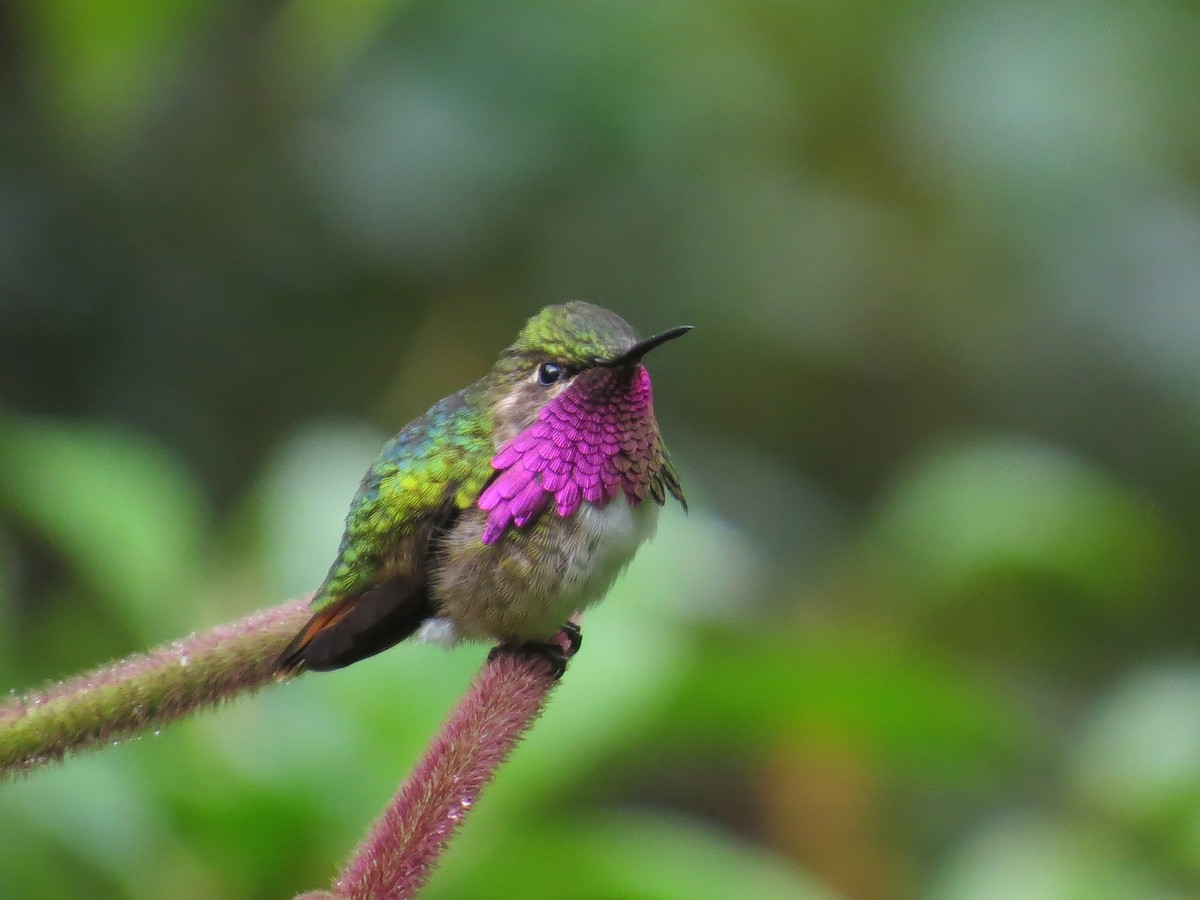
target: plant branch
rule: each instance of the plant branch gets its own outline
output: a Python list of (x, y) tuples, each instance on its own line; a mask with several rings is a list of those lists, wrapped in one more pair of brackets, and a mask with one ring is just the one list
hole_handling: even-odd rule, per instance
[(524, 653), (500, 652), (489, 659), (382, 816), (374, 824), (335, 883), (336, 897), (371, 900), (411, 898), (425, 885), (440, 856), (484, 788), (541, 712), (556, 681), (545, 661)]
[[(94, 747), (120, 740), (274, 682), (276, 657), (309, 617), (308, 603), (298, 600), (279, 606), (20, 696), (0, 706), (0, 778), (13, 776)], [(487, 784), (541, 712), (557, 681), (545, 659), (524, 651), (502, 651), (490, 657), (379, 820), (372, 827), (337, 880), (333, 893), (311, 892), (302, 896), (318, 900), (372, 900), (412, 898), (427, 882), (438, 859)]]
[(256, 690), (275, 679), (273, 661), (310, 615), (306, 600), (298, 600), (260, 612), (230, 624), (185, 638), (143, 654), (138, 654), (60, 683), (53, 683), (0, 705), (0, 778), (28, 771), (89, 748), (119, 740), (151, 727), (159, 727), (205, 707), (216, 705), (242, 692)]

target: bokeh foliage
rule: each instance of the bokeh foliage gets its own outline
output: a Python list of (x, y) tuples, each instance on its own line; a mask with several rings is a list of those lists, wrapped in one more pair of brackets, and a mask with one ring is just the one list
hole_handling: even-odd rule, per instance
[[(1200, 530), (1200, 12), (1167, 0), (798, 4), (768, 0), (601, 4), (32, 0), (0, 5), (0, 684), (24, 688), (302, 593), (321, 579), (357, 479), (385, 435), (486, 368), (526, 315), (545, 303), (578, 296), (616, 308), (644, 333), (689, 321), (697, 331), (653, 360), (659, 412), (694, 510), (664, 516), (659, 536), (586, 624), (587, 643), (545, 717), (474, 813), (428, 897), (726, 898), (1177, 898), (1200, 894), (1200, 567), (1193, 552)], [(271, 897), (321, 885), (382, 806), (486, 651), (412, 646), (333, 675), (306, 678), (157, 734), (0, 788), (0, 897)]]

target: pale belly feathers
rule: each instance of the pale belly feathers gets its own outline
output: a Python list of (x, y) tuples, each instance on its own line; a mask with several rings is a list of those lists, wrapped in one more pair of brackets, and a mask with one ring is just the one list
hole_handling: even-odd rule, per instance
[(655, 531), (660, 507), (650, 499), (633, 508), (622, 495), (599, 507), (585, 501), (573, 515), (563, 519), (551, 508), (527, 529), (511, 530), (492, 545), (481, 541), (487, 515), (478, 509), (467, 512), (447, 536), (442, 565), (432, 572), (431, 594), (437, 613), (416, 633), (420, 640), (446, 644), (467, 640), (529, 641), (549, 639), (573, 614), (602, 599), (638, 549)]

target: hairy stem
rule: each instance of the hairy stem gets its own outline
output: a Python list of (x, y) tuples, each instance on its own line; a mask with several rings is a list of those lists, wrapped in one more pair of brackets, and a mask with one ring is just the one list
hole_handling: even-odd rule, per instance
[[(0, 778), (22, 773), (92, 747), (112, 743), (275, 681), (275, 659), (310, 614), (306, 601), (298, 600), (279, 606), (20, 696), (0, 706)], [(339, 877), (332, 893), (321, 891), (306, 893), (305, 898), (333, 900), (413, 897), (425, 885), (441, 854), (497, 769), (539, 715), (557, 681), (547, 661), (527, 652), (505, 651), (489, 659), (379, 820), (374, 824)]]
[(382, 816), (374, 824), (337, 880), (336, 896), (356, 900), (413, 897), (425, 885), (442, 852), (485, 787), (542, 710), (556, 682), (545, 661), (529, 655), (504, 652), (489, 659)]
[(148, 728), (158, 727), (205, 707), (216, 705), (242, 692), (253, 691), (274, 680), (273, 661), (310, 615), (306, 601), (298, 600), (251, 615), (243, 619), (116, 662), (60, 683), (53, 683), (0, 705), (0, 778), (27, 771), (92, 747), (126, 738)]

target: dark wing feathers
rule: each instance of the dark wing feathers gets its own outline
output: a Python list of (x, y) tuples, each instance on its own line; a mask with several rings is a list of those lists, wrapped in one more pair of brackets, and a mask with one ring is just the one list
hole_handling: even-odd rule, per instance
[(342, 667), (376, 653), (411, 635), (434, 611), (429, 592), (429, 563), (462, 509), (472, 504), (493, 472), (489, 463), (493, 450), (489, 420), (473, 412), (468, 389), (440, 402), (386, 444), (366, 475), (352, 504), (338, 556), (312, 601), (313, 617), (276, 660), (277, 672), (286, 673), (307, 668), (324, 670)]
[(281, 671), (300, 670), (327, 671), (340, 668), (378, 653), (411, 635), (432, 612), (426, 581), (416, 584), (399, 577), (383, 581), (359, 596), (318, 612), (280, 657), (276, 667)]
[[(303, 670), (326, 671), (340, 668), (383, 651), (411, 635), (435, 612), (429, 593), (428, 562), (405, 574), (386, 575), (368, 588), (321, 606), (276, 661), (276, 672), (285, 673)], [(435, 513), (427, 518), (417, 533), (408, 535), (406, 539), (424, 544), (422, 556), (426, 560), (435, 553), (443, 535), (452, 526), (461, 510), (448, 501)]]

